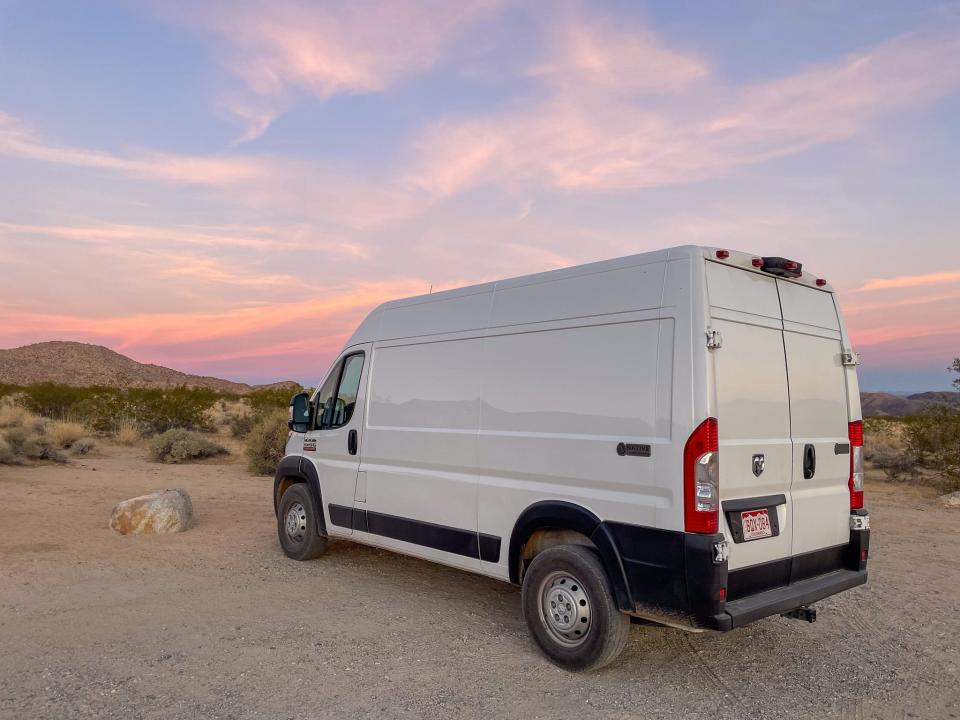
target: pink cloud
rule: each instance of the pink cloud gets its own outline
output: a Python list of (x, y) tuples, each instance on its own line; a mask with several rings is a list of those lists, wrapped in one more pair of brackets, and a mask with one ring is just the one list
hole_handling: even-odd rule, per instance
[(633, 93), (675, 93), (708, 76), (708, 67), (699, 57), (688, 51), (676, 51), (664, 46), (650, 29), (639, 24), (627, 27), (591, 17), (581, 8), (561, 14), (548, 29), (548, 58), (530, 70), (532, 76), (541, 77), (555, 87), (580, 92), (592, 87), (604, 92)]
[(322, 99), (341, 93), (377, 93), (405, 78), (424, 71), (434, 65), (451, 42), (467, 27), (495, 13), (506, 0), (355, 0), (345, 3), (316, 3), (293, 0), (246, 0), (239, 2), (194, 3), (158, 6), (161, 14), (218, 40), (218, 55), (227, 69), (240, 79), (248, 92), (227, 94), (220, 105), (237, 116), (247, 125), (242, 140), (253, 139), (264, 132), (276, 116), (283, 112), (295, 92), (303, 92)]
[(261, 161), (252, 158), (236, 157), (197, 156), (154, 153), (122, 155), (88, 149), (48, 143), (10, 116), (0, 112), (0, 154), (38, 161), (78, 167), (110, 170), (134, 177), (165, 182), (206, 185), (228, 185), (263, 178), (272, 171)]
[(313, 297), (293, 302), (268, 303), (216, 312), (188, 312), (95, 316), (61, 313), (26, 312), (12, 306), (0, 307), (0, 324), (4, 329), (3, 336), (19, 342), (55, 338), (84, 338), (97, 342), (107, 342), (120, 350), (145, 346), (173, 348), (198, 343), (205, 343), (214, 350), (203, 353), (204, 357), (231, 352), (231, 348), (248, 347), (252, 340), (281, 330), (287, 340), (313, 335), (348, 334), (367, 311), (381, 302), (422, 292), (423, 281), (393, 280), (381, 282), (357, 283), (340, 287), (330, 286), (322, 297)]
[(867, 291), (921, 287), (925, 287), (945, 284), (960, 283), (960, 271), (944, 271), (920, 275), (900, 276), (889, 278), (875, 278), (868, 280), (858, 291)]
[[(546, 94), (497, 112), (438, 123), (427, 131), (416, 146), (417, 163), (407, 181), (440, 197), (483, 184), (501, 184), (509, 187), (537, 185), (583, 189), (633, 189), (690, 182), (722, 176), (742, 167), (858, 135), (880, 116), (930, 104), (960, 87), (960, 34), (947, 32), (906, 35), (837, 62), (814, 67), (787, 77), (742, 88), (731, 88), (707, 81), (708, 69), (698, 57), (663, 49), (643, 27), (629, 35), (609, 25), (595, 24), (558, 33), (562, 41), (533, 73), (544, 77)], [(640, 68), (634, 81), (627, 69)], [(648, 101), (651, 94), (661, 96), (656, 103)]]

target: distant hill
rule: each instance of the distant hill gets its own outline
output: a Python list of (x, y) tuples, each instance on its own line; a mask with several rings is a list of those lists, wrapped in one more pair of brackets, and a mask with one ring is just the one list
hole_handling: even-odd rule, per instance
[(936, 405), (945, 405), (960, 406), (960, 393), (947, 391), (917, 393), (905, 396), (879, 392), (861, 392), (861, 402), (862, 412), (865, 417), (888, 416), (907, 416), (919, 414)]
[(181, 386), (210, 389), (219, 392), (246, 394), (258, 388), (288, 387), (297, 390), (301, 386), (292, 380), (263, 386), (254, 386), (213, 377), (192, 375), (157, 365), (141, 363), (103, 346), (65, 341), (50, 341), (0, 351), (0, 383), (23, 385), (44, 382), (52, 382), (78, 386), (98, 385), (127, 388), (171, 388)]

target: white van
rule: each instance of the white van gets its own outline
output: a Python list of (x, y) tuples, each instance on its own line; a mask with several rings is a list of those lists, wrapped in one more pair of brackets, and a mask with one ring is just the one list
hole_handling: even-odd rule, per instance
[(330, 537), (346, 538), (495, 577), (522, 586), (522, 610), (536, 642), (553, 661), (571, 670), (600, 667), (615, 658), (626, 642), (631, 616), (688, 629), (730, 630), (774, 613), (814, 620), (811, 603), (865, 582), (870, 520), (863, 507), (862, 430), (855, 356), (829, 283), (803, 271), (799, 262), (720, 249), (685, 246), (390, 302), (373, 310), (354, 333), (313, 396), (299, 395), (291, 402), (290, 439), (275, 478), (274, 498), (280, 543), (287, 556), (304, 561), (322, 554)]

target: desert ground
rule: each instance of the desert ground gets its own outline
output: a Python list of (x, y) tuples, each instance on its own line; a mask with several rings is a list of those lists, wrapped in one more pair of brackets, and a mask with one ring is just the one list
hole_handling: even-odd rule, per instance
[[(592, 674), (572, 675), (549, 665), (529, 639), (520, 613), (518, 590), (500, 582), (345, 542), (333, 543), (326, 557), (303, 564), (286, 559), (278, 549), (268, 479), (248, 475), (237, 458), (176, 467), (147, 462), (145, 449), (108, 447), (68, 464), (0, 468), (0, 718), (711, 718), (960, 718), (960, 511), (944, 509), (928, 491), (874, 481), (867, 486), (874, 531), (869, 584), (818, 604), (819, 620), (813, 625), (774, 617), (726, 634), (691, 634), (665, 627), (634, 625), (627, 650), (612, 666)], [(193, 496), (197, 527), (173, 536), (122, 537), (106, 528), (115, 502), (165, 487), (183, 487)]]

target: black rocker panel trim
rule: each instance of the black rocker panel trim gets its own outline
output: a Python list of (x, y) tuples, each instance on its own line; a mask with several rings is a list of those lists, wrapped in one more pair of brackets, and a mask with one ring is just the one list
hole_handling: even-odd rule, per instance
[(275, 515), (278, 510), (278, 491), (280, 483), (283, 479), (292, 479), (297, 482), (306, 484), (314, 504), (314, 507), (318, 509), (316, 522), (317, 526), (317, 533), (322, 536), (326, 535), (326, 528), (322, 510), (322, 498), (320, 490), (319, 478), (313, 463), (296, 455), (289, 455), (284, 457), (278, 465), (274, 480), (273, 495), (273, 500)]
[(331, 504), (328, 506), (331, 522), (335, 525), (407, 542), (468, 557), (472, 557), (491, 562), (497, 562), (499, 558), (501, 541), (499, 537), (467, 530), (366, 510)]

